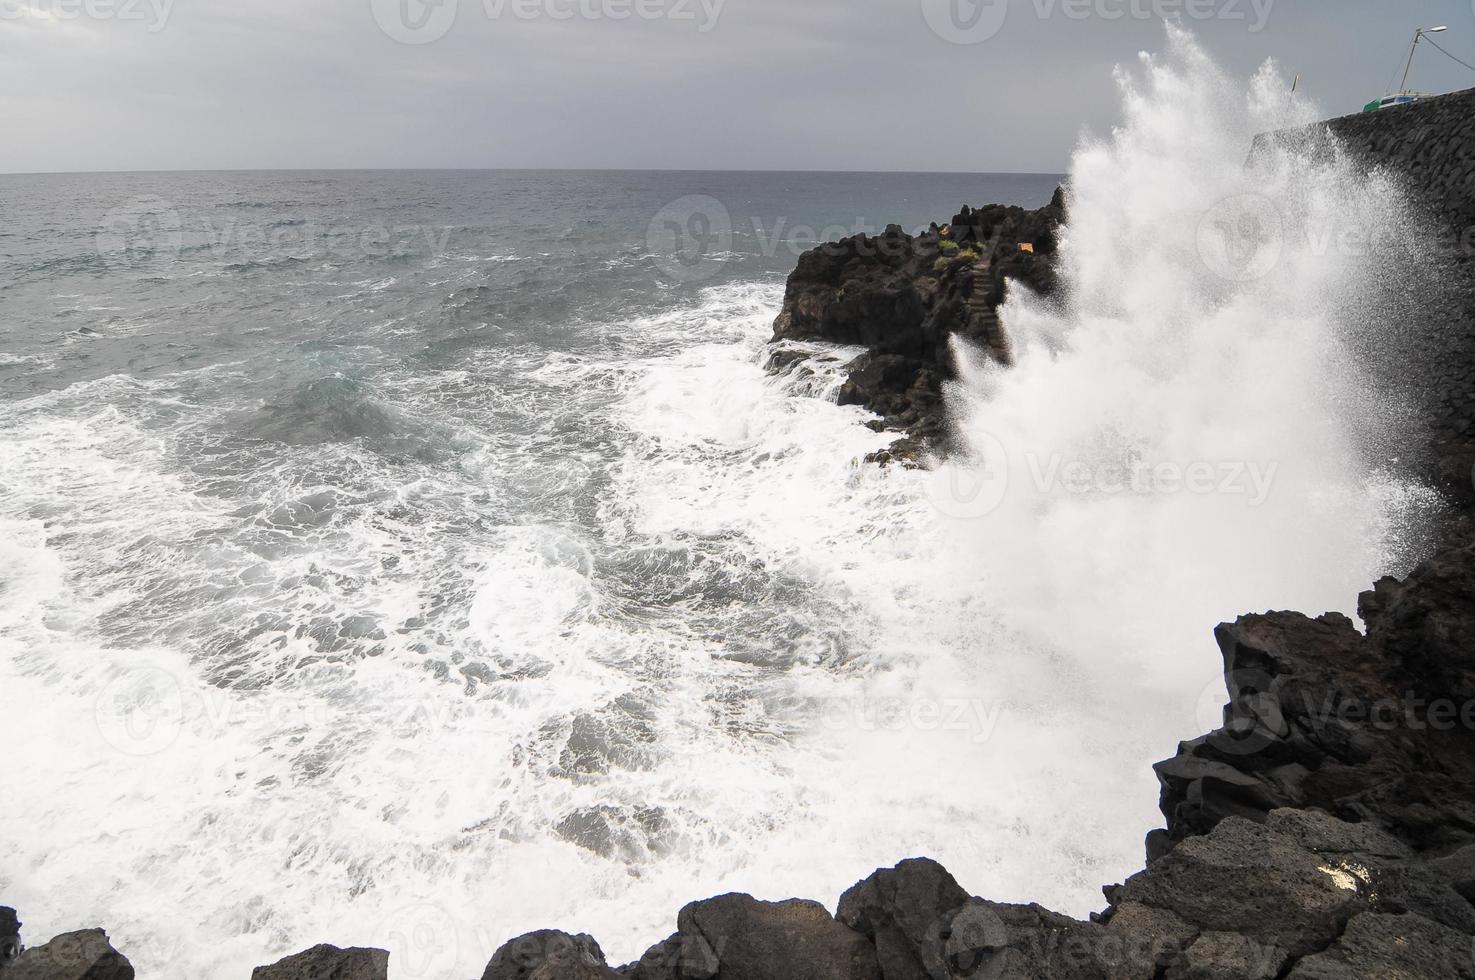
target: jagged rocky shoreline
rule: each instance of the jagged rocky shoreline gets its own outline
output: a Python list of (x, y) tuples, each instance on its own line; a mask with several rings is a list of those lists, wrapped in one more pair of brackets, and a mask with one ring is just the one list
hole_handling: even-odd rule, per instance
[[(839, 896), (835, 914), (816, 901), (763, 902), (737, 893), (694, 902), (679, 911), (673, 933), (631, 964), (612, 966), (593, 937), (546, 930), (512, 939), (493, 954), (482, 980), (983, 980), (1048, 977), (1063, 980), (1475, 979), (1475, 510), (1444, 527), (1432, 556), (1403, 579), (1384, 578), (1358, 599), (1365, 633), (1344, 616), (1269, 611), (1217, 627), (1228, 698), (1221, 726), (1156, 765), (1165, 827), (1147, 832), (1145, 869), (1104, 891), (1104, 910), (1081, 922), (1034, 905), (1008, 905), (973, 896), (940, 865), (922, 857), (876, 871)], [(1060, 195), (1040, 211), (994, 206), (964, 212), (915, 238), (897, 228), (820, 247), (800, 258), (775, 327), (773, 371), (803, 371), (807, 343), (861, 345), (839, 398), (877, 412), (877, 424), (902, 436), (878, 461), (912, 461), (947, 445), (942, 390), (954, 373), (949, 337), (956, 333), (1006, 364), (1010, 353), (995, 314), (1008, 279), (1046, 295), (1056, 287), (1052, 259), (1065, 204)], [(1468, 229), (1475, 193), (1475, 93), (1461, 93), (1370, 116), (1331, 121), (1328, 127), (1372, 165), (1397, 166), (1454, 230)], [(1475, 451), (1475, 304), (1466, 295), (1420, 357), (1433, 452), (1426, 471), (1463, 508), (1475, 501), (1468, 478)], [(22, 952), (21, 923), (13, 909), (0, 908), (0, 979), (9, 980), (131, 980), (135, 970), (99, 928), (69, 933)], [(254, 971), (253, 980), (383, 980), (390, 955), (382, 950), (318, 946)], [(1469, 284), (1468, 253), (1459, 253), (1454, 273)]]

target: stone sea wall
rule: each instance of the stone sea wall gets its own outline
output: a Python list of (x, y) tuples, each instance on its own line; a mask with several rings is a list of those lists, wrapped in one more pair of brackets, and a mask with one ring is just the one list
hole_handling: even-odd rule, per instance
[[(1429, 432), (1430, 454), (1424, 462), (1428, 475), (1467, 505), (1475, 502), (1475, 317), (1475, 134), (1475, 88), (1388, 109), (1336, 118), (1300, 131), (1267, 134), (1256, 139), (1249, 158), (1252, 166), (1270, 142), (1286, 141), (1344, 152), (1368, 171), (1381, 171), (1409, 198), (1411, 217), (1420, 224), (1412, 254), (1392, 256), (1374, 275), (1385, 281), (1367, 318), (1383, 336), (1370, 339), (1370, 350), (1381, 359), (1380, 373), (1410, 393)], [(1357, 232), (1378, 229), (1331, 229), (1353, 233), (1345, 247), (1358, 247), (1363, 239)]]

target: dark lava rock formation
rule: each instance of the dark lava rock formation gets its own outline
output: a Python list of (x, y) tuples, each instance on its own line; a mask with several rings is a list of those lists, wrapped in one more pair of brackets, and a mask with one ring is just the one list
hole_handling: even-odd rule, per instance
[(27, 949), (20, 942), (20, 922), (14, 909), (0, 906), (0, 976), (7, 980), (133, 980), (135, 972), (128, 959), (112, 947), (105, 932), (100, 929), (89, 929), (58, 935), (43, 945)]
[(1000, 205), (963, 209), (950, 224), (913, 237), (894, 224), (879, 236), (858, 235), (817, 247), (802, 255), (788, 281), (782, 309), (775, 323), (775, 348), (768, 365), (771, 371), (803, 370), (804, 341), (869, 347), (847, 366), (848, 379), (838, 395), (841, 404), (859, 404), (881, 416), (884, 426), (906, 434), (880, 459), (917, 459), (928, 447), (945, 447), (948, 436), (941, 386), (957, 374), (949, 339), (955, 334), (1007, 364), (1010, 346), (994, 311), (1004, 299), (1007, 279), (1046, 295), (1057, 288), (1053, 260), (1065, 205), (1059, 189), (1049, 205), (1034, 211)]
[(385, 950), (362, 948), (341, 949), (330, 945), (323, 944), (281, 960), (269, 966), (257, 967), (252, 974), (252, 980), (383, 980), (387, 972), (388, 954)]

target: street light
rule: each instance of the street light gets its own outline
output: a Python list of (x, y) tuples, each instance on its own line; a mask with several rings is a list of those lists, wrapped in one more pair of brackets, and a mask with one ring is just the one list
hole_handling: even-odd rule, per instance
[(1426, 29), (1422, 28), (1417, 29), (1414, 36), (1409, 57), (1400, 87), (1400, 93), (1407, 92), (1407, 80), (1418, 43), (1424, 35), (1443, 32), (1447, 30), (1447, 26), (1440, 26)]

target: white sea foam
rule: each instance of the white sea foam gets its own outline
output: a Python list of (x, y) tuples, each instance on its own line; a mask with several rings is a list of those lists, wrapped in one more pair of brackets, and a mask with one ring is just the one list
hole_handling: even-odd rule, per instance
[[(1150, 764), (1202, 729), (1217, 707), (1214, 622), (1266, 606), (1351, 610), (1355, 592), (1394, 564), (1392, 530), (1420, 495), (1380, 473), (1370, 453), (1398, 422), (1341, 348), (1349, 312), (1328, 300), (1362, 274), (1362, 259), (1286, 248), (1260, 280), (1219, 276), (1200, 253), (1199, 226), (1221, 200), (1253, 191), (1301, 216), (1388, 215), (1391, 188), (1359, 181), (1333, 161), (1282, 167), (1279, 186), (1240, 168), (1252, 134), (1315, 116), (1266, 72), (1245, 91), (1175, 32), (1166, 55), (1127, 77), (1123, 128), (1077, 154), (1063, 261), (1068, 299), (1052, 306), (1015, 290), (1005, 312), (1019, 364), (1000, 372), (972, 356), (952, 400), (974, 458), (924, 472), (862, 463), (889, 440), (831, 401), (847, 350), (812, 348), (814, 374), (763, 371), (779, 285), (727, 284), (659, 314), (601, 325), (607, 348), (467, 347), (464, 363), (442, 372), (399, 370), (357, 387), (334, 372), (301, 390), (310, 426), (361, 425), (355, 439), (253, 443), (217, 458), (219, 428), (268, 427), (277, 416), (224, 419), (191, 394), (214, 377), (93, 381), (0, 407), (0, 745), (24, 746), (0, 812), (0, 891), (23, 911), (28, 939), (100, 923), (149, 977), (225, 977), (320, 941), (390, 947), (393, 978), (476, 976), (499, 942), (537, 926), (592, 931), (618, 962), (668, 934), (683, 902), (729, 889), (829, 900), (870, 869), (921, 853), (941, 858), (972, 892), (1084, 913), (1100, 905), (1099, 888), (1140, 866), (1142, 833), (1159, 822)], [(1178, 492), (1156, 477), (1129, 493), (1100, 485), (1124, 461), (1274, 465), (1265, 493)], [(1042, 492), (1035, 474), (1090, 464)]]

